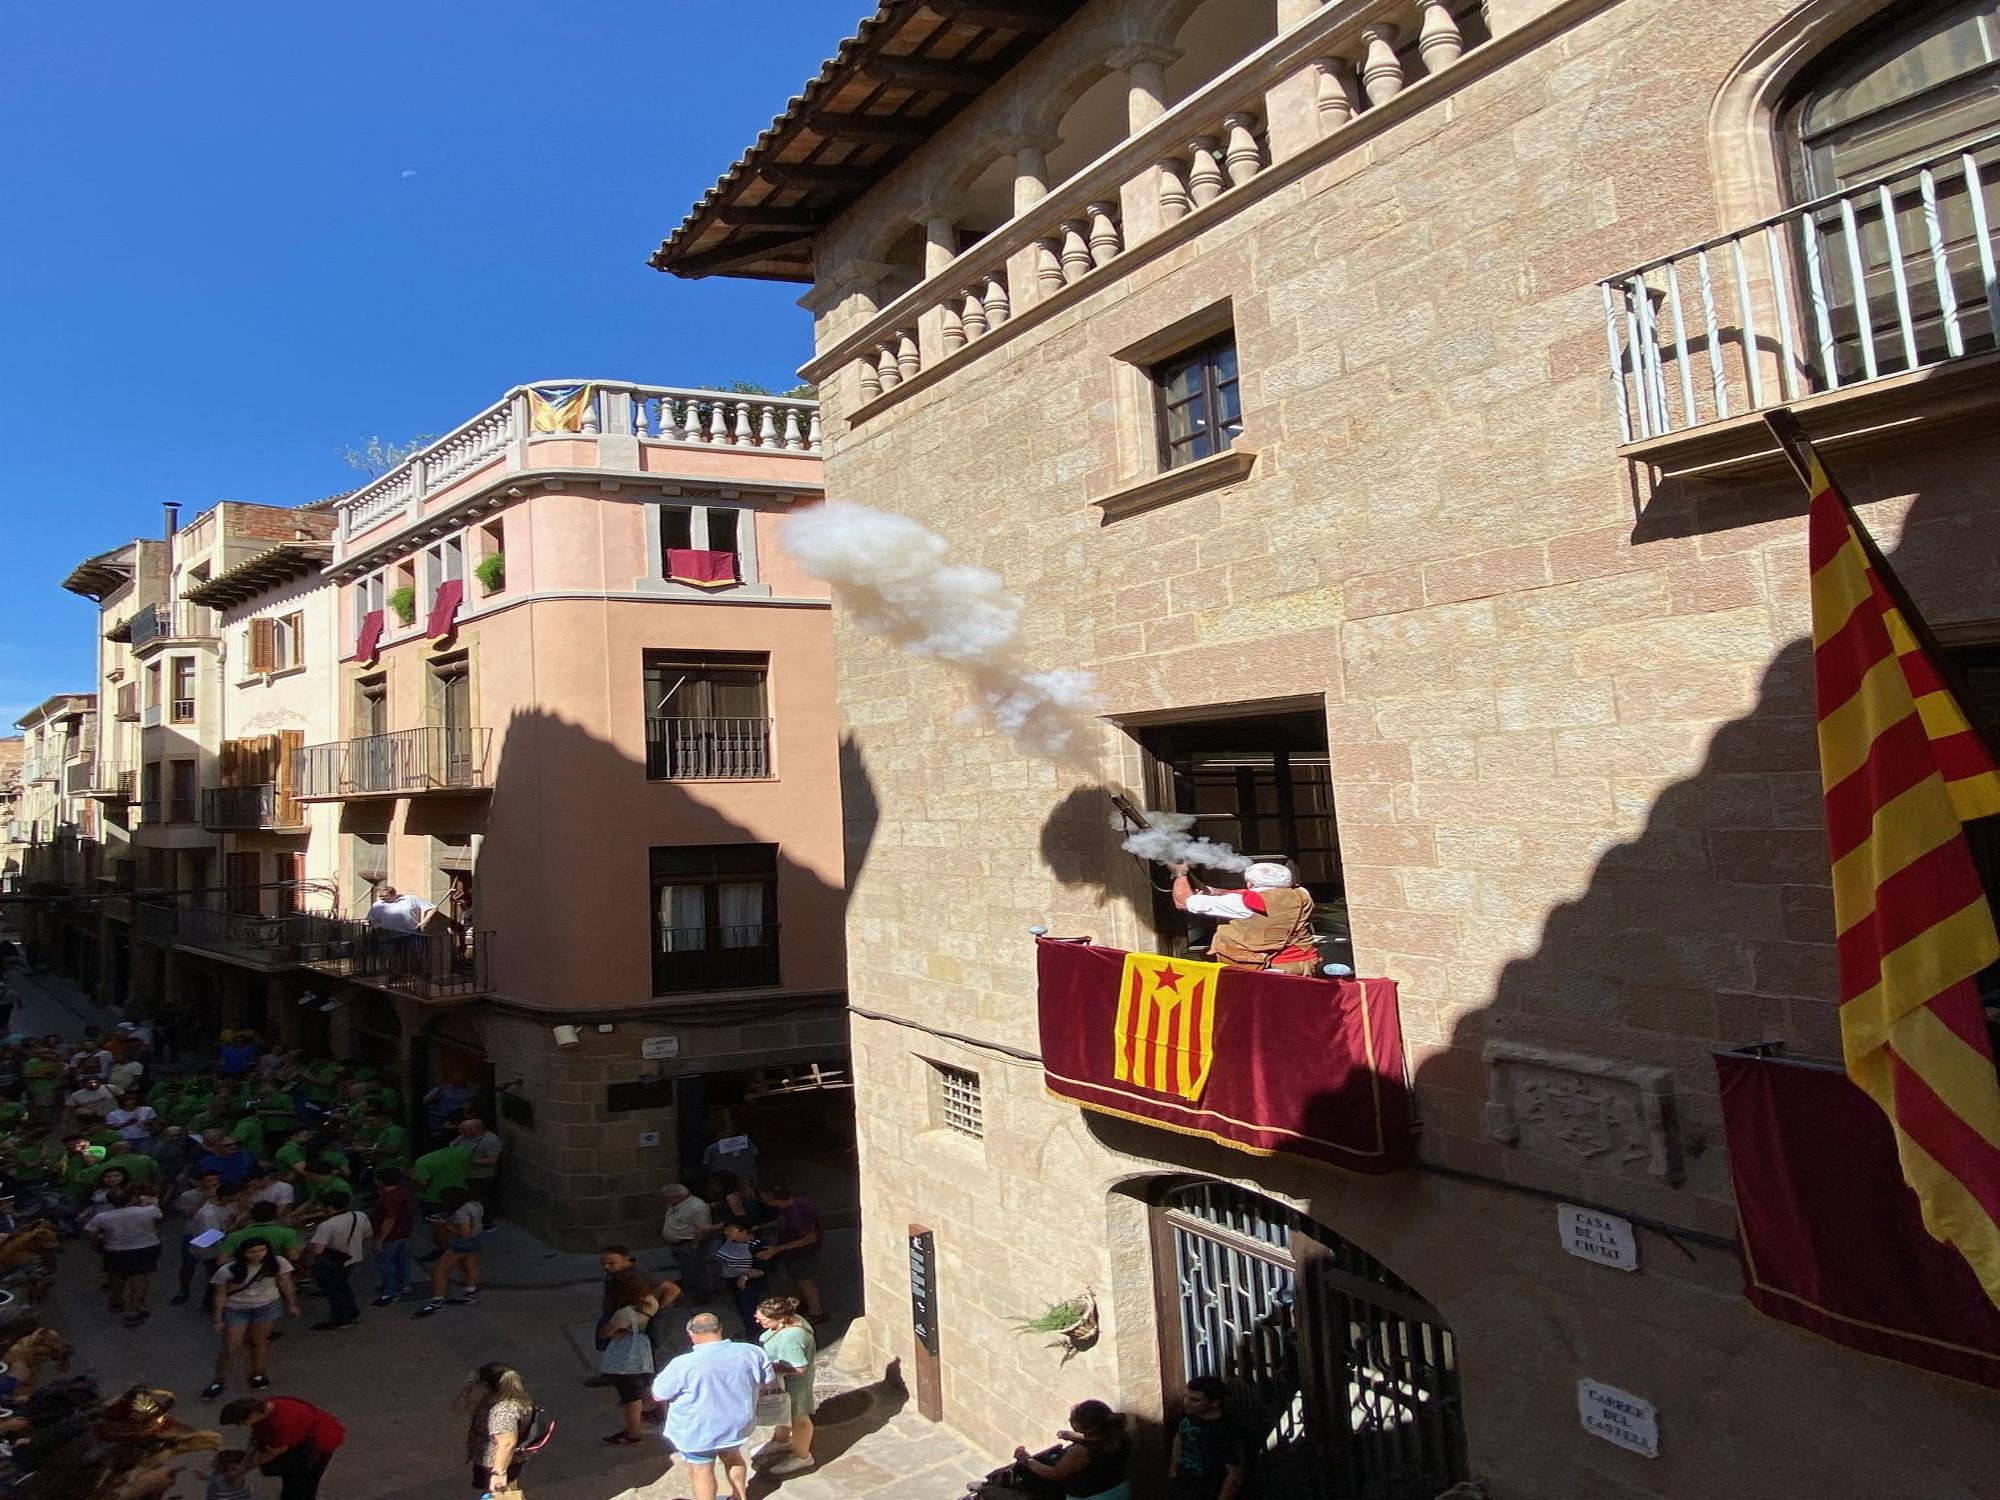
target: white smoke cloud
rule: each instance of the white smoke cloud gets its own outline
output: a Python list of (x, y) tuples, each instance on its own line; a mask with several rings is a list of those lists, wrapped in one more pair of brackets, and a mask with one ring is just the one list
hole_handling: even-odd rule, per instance
[[(1256, 861), (1222, 843), (1190, 834), (1197, 820), (1194, 815), (1156, 810), (1144, 810), (1143, 815), (1150, 826), (1130, 832), (1120, 845), (1125, 851), (1151, 861), (1167, 864), (1186, 864), (1214, 870), (1242, 871)], [(1128, 826), (1122, 816), (1112, 819), (1114, 829)]]
[(971, 698), (963, 717), (990, 723), (1025, 753), (1047, 759), (1081, 761), (1098, 702), (1093, 676), (1078, 670), (1034, 670), (1021, 658), (1020, 629), (1024, 601), (1007, 591), (1000, 576), (985, 568), (947, 562), (949, 543), (914, 520), (849, 502), (832, 501), (790, 517), (782, 533), (788, 550), (812, 576), (827, 582), (860, 627), (912, 655), (938, 661), (962, 674)]

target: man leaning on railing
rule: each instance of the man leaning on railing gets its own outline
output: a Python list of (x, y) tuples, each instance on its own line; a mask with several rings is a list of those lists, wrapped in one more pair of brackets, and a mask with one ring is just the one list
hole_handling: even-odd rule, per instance
[(436, 906), (412, 895), (403, 895), (391, 884), (384, 882), (377, 886), (364, 924), (381, 938), (391, 972), (416, 974), (423, 970), (426, 951), (432, 939), (449, 925)]

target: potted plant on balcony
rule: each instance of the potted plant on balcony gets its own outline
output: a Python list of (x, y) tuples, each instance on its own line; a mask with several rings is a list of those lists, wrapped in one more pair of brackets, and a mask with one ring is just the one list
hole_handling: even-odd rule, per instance
[(386, 597), (386, 603), (394, 612), (401, 623), (406, 626), (413, 622), (416, 610), (416, 594), (413, 586), (403, 585), (389, 592)]
[(473, 571), (485, 594), (491, 595), (501, 591), (505, 583), (505, 562), (503, 553), (495, 552), (482, 557), (475, 565)]

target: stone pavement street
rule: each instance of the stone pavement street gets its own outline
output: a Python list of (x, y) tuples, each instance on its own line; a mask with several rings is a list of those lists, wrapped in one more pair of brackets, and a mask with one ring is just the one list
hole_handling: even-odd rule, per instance
[[(361, 1326), (338, 1334), (309, 1331), (323, 1305), (308, 1297), (272, 1351), (273, 1394), (294, 1394), (326, 1407), (347, 1423), (350, 1439), (328, 1474), (326, 1500), (408, 1500), (466, 1493), (462, 1420), (452, 1407), (454, 1395), (472, 1367), (494, 1357), (512, 1362), (558, 1422), (558, 1435), (529, 1471), (525, 1487), (532, 1500), (659, 1500), (691, 1494), (686, 1475), (659, 1440), (632, 1450), (607, 1446), (599, 1440), (620, 1426), (610, 1392), (581, 1384), (593, 1369), (589, 1338), (598, 1292), (593, 1283), (484, 1293), (479, 1304), (416, 1321), (407, 1305), (366, 1312)], [(783, 1491), (786, 1500), (831, 1500), (864, 1494), (890, 1500), (951, 1500), (991, 1464), (906, 1408), (901, 1389), (885, 1384), (862, 1385), (836, 1371), (837, 1344), (822, 1353), (819, 1386), (827, 1417), (814, 1445), (820, 1468), (779, 1482), (761, 1479), (751, 1485), (756, 1497)], [(207, 1318), (164, 1302), (173, 1289), (168, 1267), (156, 1278), (154, 1315), (148, 1324), (128, 1333), (105, 1308), (97, 1292), (94, 1257), (86, 1245), (67, 1245), (49, 1316), (77, 1345), (76, 1371), (95, 1375), (107, 1390), (138, 1382), (168, 1386), (181, 1395), (180, 1415), (194, 1423), (212, 1422), (223, 1401), (248, 1392), (239, 1369), (222, 1399), (205, 1403), (196, 1394), (207, 1381), (216, 1343)], [(198, 1497), (202, 1469), (181, 1481), (180, 1494)], [(275, 1482), (256, 1477), (253, 1482), (275, 1495)], [(240, 1431), (224, 1430), (225, 1443), (241, 1441)]]
[[(490, 1238), (481, 1302), (416, 1321), (408, 1305), (365, 1311), (361, 1326), (335, 1334), (309, 1331), (325, 1305), (309, 1296), (273, 1348), (271, 1393), (296, 1395), (326, 1407), (346, 1422), (350, 1439), (329, 1471), (324, 1500), (422, 1500), (470, 1494), (463, 1421), (452, 1405), (470, 1370), (495, 1357), (513, 1363), (558, 1423), (557, 1436), (524, 1477), (529, 1500), (659, 1500), (691, 1494), (686, 1471), (658, 1438), (638, 1448), (616, 1448), (599, 1441), (621, 1425), (609, 1391), (582, 1385), (595, 1368), (590, 1339), (599, 1296), (596, 1257), (551, 1251), (510, 1224)], [(817, 1382), (825, 1416), (814, 1443), (820, 1467), (782, 1481), (755, 1479), (751, 1495), (818, 1500), (868, 1494), (886, 1500), (952, 1500), (993, 1464), (906, 1408), (901, 1388), (842, 1372), (839, 1322), (825, 1328)], [(163, 1268), (154, 1280), (152, 1320), (137, 1330), (125, 1331), (100, 1297), (94, 1252), (83, 1242), (68, 1242), (46, 1316), (76, 1344), (75, 1372), (93, 1374), (108, 1392), (136, 1382), (166, 1386), (180, 1394), (179, 1416), (197, 1425), (212, 1424), (222, 1403), (248, 1392), (239, 1366), (224, 1397), (210, 1403), (196, 1394), (209, 1380), (216, 1344), (208, 1317), (170, 1304), (175, 1257), (171, 1219)], [(77, 1036), (85, 1023), (108, 1025), (111, 1019), (59, 977), (38, 975), (16, 977), (21, 1029)], [(186, 1500), (199, 1500), (206, 1463), (197, 1456), (176, 1489)], [(851, 1247), (830, 1244), (828, 1260), (852, 1284)], [(251, 1476), (257, 1500), (274, 1500), (277, 1481)], [(655, 1268), (665, 1253), (641, 1251), (641, 1263)], [(241, 1429), (223, 1429), (225, 1445), (241, 1444)], [(372, 1273), (363, 1270), (356, 1284), (372, 1289)], [(830, 1283), (836, 1309), (845, 1301)]]

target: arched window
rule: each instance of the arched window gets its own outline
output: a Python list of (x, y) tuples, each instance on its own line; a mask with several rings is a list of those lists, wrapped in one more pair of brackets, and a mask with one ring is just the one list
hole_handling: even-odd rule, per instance
[[(1995, 345), (1988, 309), (1992, 234), (2000, 204), (2000, 0), (1955, 0), (1949, 4), (1892, 5), (1888, 15), (1832, 50), (1800, 80), (1781, 116), (1790, 151), (1791, 189), (1800, 203), (1842, 194), (1843, 201), (1813, 215), (1805, 296), (1828, 311), (1841, 381), (1890, 373)], [(1974, 201), (1985, 204), (1984, 233)]]
[(1170, 1186), (1154, 1208), (1156, 1274), (1162, 1307), (1175, 1309), (1161, 1342), (1170, 1410), (1176, 1410), (1189, 1378), (1219, 1376), (1229, 1389), (1227, 1419), (1249, 1455), (1246, 1493), (1346, 1500), (1350, 1496), (1431, 1496), (1469, 1477), (1455, 1339), (1439, 1313), (1389, 1269), (1326, 1227), (1283, 1205), (1230, 1184), (1206, 1179)]

